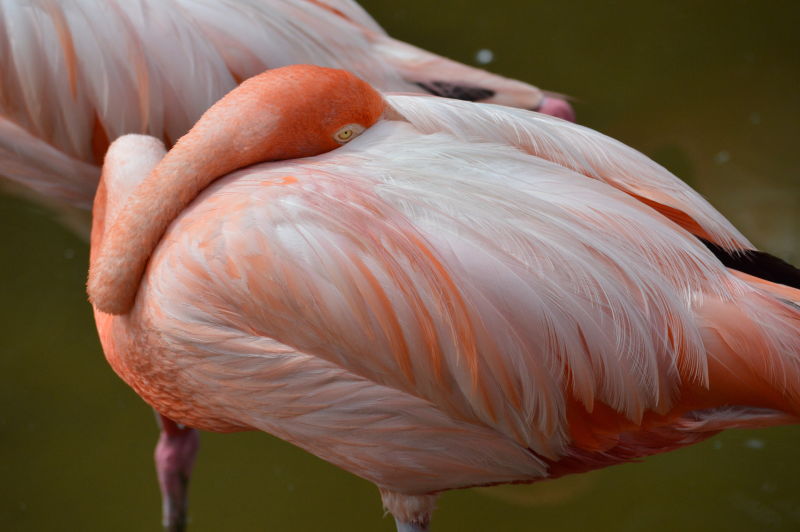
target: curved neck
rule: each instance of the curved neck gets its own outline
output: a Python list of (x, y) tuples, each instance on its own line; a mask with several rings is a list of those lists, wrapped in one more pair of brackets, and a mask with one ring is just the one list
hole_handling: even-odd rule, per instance
[(308, 65), (296, 65), (269, 71), (246, 81), (211, 107), (135, 189), (111, 223), (107, 220), (99, 251), (91, 265), (87, 286), (90, 300), (98, 310), (112, 314), (126, 314), (133, 305), (147, 262), (170, 224), (204, 188), (216, 179), (234, 170), (259, 162), (289, 159), (316, 155), (339, 147), (333, 136), (336, 127), (356, 123), (368, 128), (378, 119), (384, 108), (382, 96), (366, 83), (347, 72)]
[(280, 116), (270, 101), (258, 96), (269, 92), (270, 80), (257, 77), (251, 79), (224, 97), (205, 113), (188, 133), (182, 137), (133, 192), (111, 222), (107, 220), (100, 249), (91, 264), (87, 286), (90, 301), (98, 310), (115, 315), (127, 313), (133, 305), (146, 264), (169, 225), (201, 191), (217, 178), (229, 172), (256, 162), (279, 158), (284, 154), (271, 146), (270, 138), (280, 129)]
[(98, 199), (102, 207), (100, 217), (96, 213), (92, 236), (91, 265), (88, 286), (90, 301), (101, 311), (112, 314), (124, 314), (131, 308), (148, 260), (169, 225), (203, 189), (220, 176), (247, 164), (238, 157), (222, 158), (219, 149), (210, 148), (197, 151), (174, 150), (168, 153), (162, 161), (136, 189), (111, 224), (105, 217), (105, 186), (98, 190)]

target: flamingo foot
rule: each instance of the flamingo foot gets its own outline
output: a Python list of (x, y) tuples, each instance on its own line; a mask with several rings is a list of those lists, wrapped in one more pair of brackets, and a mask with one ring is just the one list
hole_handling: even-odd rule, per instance
[(163, 516), (162, 523), (166, 532), (185, 532), (187, 524), (188, 500), (188, 491), (189, 481), (199, 445), (199, 436), (196, 430), (179, 424), (161, 414), (157, 413), (161, 432), (155, 451), (155, 460), (157, 474), (162, 496), (162, 508)]

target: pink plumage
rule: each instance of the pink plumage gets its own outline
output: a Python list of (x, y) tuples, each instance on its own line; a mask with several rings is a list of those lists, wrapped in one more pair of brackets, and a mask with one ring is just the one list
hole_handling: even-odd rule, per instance
[(267, 69), (293, 64), (311, 64), (348, 69), (383, 90), (425, 92), (425, 88), (447, 92), (459, 87), (480, 89), (480, 100), (533, 109), (546, 106), (563, 115), (558, 98), (546, 98), (538, 88), (450, 60), (391, 38), (357, 3), (347, 0), (326, 1), (300, 0), (244, 0), (213, 2), (194, 0), (75, 1), (66, 3), (37, 0), (24, 2), (4, 2), (0, 7), (0, 77), (4, 89), (0, 102), (0, 176), (59, 203), (88, 209), (94, 195), (103, 155), (110, 141), (125, 133), (146, 133), (172, 144), (216, 101), (242, 81)]
[[(589, 129), (525, 111), (408, 95), (384, 95), (382, 117), (370, 114), (353, 128), (351, 92), (362, 88), (352, 78), (307, 66), (268, 72), (225, 98), (159, 163), (165, 151), (156, 139), (124, 137), (112, 145), (96, 210), (90, 290), (103, 346), (113, 369), (162, 414), (195, 427), (223, 431), (256, 429), (270, 432), (377, 484), (401, 531), (426, 529), (438, 491), (506, 482), (530, 482), (630, 460), (697, 442), (724, 428), (794, 423), (800, 410), (800, 291), (728, 270), (697, 237), (705, 238), (731, 253), (753, 247), (719, 213), (670, 173), (635, 151)], [(183, 163), (210, 149), (240, 153), (216, 118), (229, 111), (244, 124), (252, 119), (265, 162), (226, 175), (182, 176)], [(129, 267), (124, 250), (146, 217), (151, 217), (135, 247), (148, 263), (133, 302), (116, 303), (108, 281)], [(342, 80), (329, 99), (309, 96), (295, 81), (307, 75)], [(158, 203), (192, 202), (173, 219), (147, 209), (159, 183), (175, 195)], [(319, 145), (315, 157), (278, 161), (282, 144)], [(237, 98), (268, 107), (272, 112), (235, 114)], [(343, 147), (324, 143), (343, 131), (350, 131)], [(327, 108), (325, 127), (317, 125), (317, 106)], [(113, 190), (137, 190), (122, 202)], [(143, 161), (148, 173), (126, 161)], [(303, 127), (278, 127), (297, 119)]]
[[(381, 89), (411, 92), (429, 92), (537, 109), (574, 119), (568, 103), (556, 97), (546, 96), (537, 87), (455, 62), (391, 38), (358, 4), (349, 0), (78, 0), (67, 2), (33, 0), (0, 2), (0, 183), (58, 210), (63, 221), (82, 234), (88, 232), (85, 211), (92, 204), (107, 146), (116, 138), (126, 133), (144, 133), (161, 139), (169, 146), (179, 139), (211, 104), (249, 77), (268, 69), (300, 62), (347, 68)], [(160, 476), (174, 465), (158, 463)], [(172, 508), (167, 513), (178, 516), (183, 510)], [(166, 432), (161, 443), (172, 441)], [(194, 455), (182, 459), (190, 464)]]

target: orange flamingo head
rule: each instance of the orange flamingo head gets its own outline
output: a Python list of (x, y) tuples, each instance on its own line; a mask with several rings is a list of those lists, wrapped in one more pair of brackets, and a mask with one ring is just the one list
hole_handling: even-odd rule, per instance
[[(114, 221), (97, 226), (108, 228), (94, 240), (100, 243), (100, 250), (91, 266), (88, 283), (89, 299), (98, 310), (112, 314), (125, 314), (131, 309), (148, 260), (168, 226), (204, 188), (216, 179), (234, 170), (259, 162), (285, 160), (322, 154), (350, 141), (378, 121), (386, 108), (382, 96), (367, 83), (347, 71), (308, 65), (295, 65), (271, 70), (249, 79), (229, 93), (203, 114), (195, 125), (167, 154), (124, 202), (119, 213), (107, 214)], [(114, 168), (104, 168), (104, 176), (113, 174)]]
[[(268, 71), (248, 80), (217, 103), (204, 115), (193, 129), (209, 127), (226, 129), (226, 135), (221, 144), (234, 147), (237, 154), (252, 149), (255, 159), (247, 163), (269, 160), (284, 160), (321, 154), (336, 148), (352, 139), (375, 123), (382, 115), (385, 105), (382, 96), (366, 82), (346, 71), (308, 65), (294, 65)], [(184, 138), (188, 141), (193, 137), (191, 132)]]
[(258, 162), (291, 159), (316, 155), (327, 152), (354, 138), (377, 121), (383, 113), (385, 104), (379, 92), (361, 79), (346, 71), (308, 65), (294, 65), (267, 71), (247, 80), (220, 100), (205, 113), (188, 133), (178, 141), (165, 162), (171, 158), (200, 157), (204, 169), (213, 171), (217, 177), (232, 170)]

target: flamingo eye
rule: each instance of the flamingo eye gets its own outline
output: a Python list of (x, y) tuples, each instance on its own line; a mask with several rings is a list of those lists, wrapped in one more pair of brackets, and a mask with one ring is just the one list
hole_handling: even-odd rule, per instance
[(340, 144), (344, 144), (348, 142), (363, 132), (365, 128), (359, 124), (349, 124), (339, 129), (334, 135), (334, 140)]

